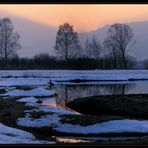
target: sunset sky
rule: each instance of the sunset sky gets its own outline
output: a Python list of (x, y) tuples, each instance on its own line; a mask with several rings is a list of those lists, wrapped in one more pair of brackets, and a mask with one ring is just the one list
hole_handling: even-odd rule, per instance
[(110, 24), (117, 22), (124, 22), (143, 21), (148, 20), (148, 5), (137, 5), (139, 4), (131, 5), (126, 5), (128, 4), (122, 5), (111, 5), (91, 4), (82, 4), (80, 5), (76, 4), (72, 5), (66, 4), (67, 5), (57, 4), (59, 5), (54, 4), (50, 4), (42, 5), (38, 4), (28, 5), (30, 4), (22, 5), (18, 4), (16, 5), (12, 4), (6, 5), (8, 4), (2, 5), (1, 3), (0, 7), (0, 11), (8, 12), (13, 14), (14, 15), (23, 17), (43, 24), (52, 26), (57, 27), (61, 24), (65, 22), (69, 22), (69, 23), (73, 24), (75, 29), (80, 32), (85, 31), (91, 31), (99, 28), (105, 25)]

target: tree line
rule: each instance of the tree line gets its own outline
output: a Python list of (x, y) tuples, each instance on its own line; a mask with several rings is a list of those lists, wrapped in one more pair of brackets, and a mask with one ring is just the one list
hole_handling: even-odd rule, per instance
[[(115, 69), (119, 68), (122, 69), (133, 68), (133, 67), (135, 63), (135, 59), (130, 57), (128, 54), (128, 52), (133, 45), (134, 45), (135, 41), (133, 37), (133, 32), (131, 28), (127, 25), (123, 24), (113, 24), (109, 29), (106, 37), (104, 40), (103, 45), (98, 41), (97, 40), (95, 36), (94, 35), (90, 41), (87, 37), (84, 49), (83, 50), (79, 43), (78, 34), (73, 30), (73, 26), (67, 23), (66, 23), (62, 25), (61, 24), (57, 33), (55, 49), (57, 51), (57, 55), (62, 58), (67, 62), (71, 59), (77, 59), (82, 58), (93, 59), (99, 63), (101, 64), (96, 68), (102, 68), (103, 64), (107, 65), (107, 63), (103, 63), (106, 62), (110, 62), (110, 64), (105, 68), (111, 68)], [(106, 53), (104, 57), (99, 56), (105, 51), (106, 49)]]
[(65, 24), (59, 26), (56, 37), (55, 45), (54, 48), (56, 55), (52, 56), (48, 53), (41, 53), (31, 58), (20, 58), (17, 53), (17, 50), (21, 49), (21, 46), (19, 42), (20, 36), (15, 30), (12, 21), (8, 18), (0, 19), (0, 69), (131, 69), (136, 67), (136, 60), (132, 56), (128, 55), (129, 50), (131, 49), (135, 42), (133, 32), (129, 25), (116, 23), (116, 24), (111, 25), (107, 32), (106, 37), (101, 44), (94, 35), (91, 39), (87, 38), (83, 47), (80, 44), (78, 33), (74, 31), (73, 26), (68, 23), (63, 23)]

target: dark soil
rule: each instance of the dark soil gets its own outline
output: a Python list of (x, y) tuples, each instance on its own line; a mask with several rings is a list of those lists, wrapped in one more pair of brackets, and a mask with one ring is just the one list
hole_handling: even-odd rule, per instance
[(36, 119), (41, 118), (43, 116), (50, 115), (48, 114), (52, 115), (54, 113), (48, 113), (41, 111), (34, 111), (30, 113), (30, 117)]
[(34, 89), (33, 88), (29, 86), (16, 86), (16, 89), (22, 90), (26, 91)]
[[(123, 95), (101, 96), (96, 96), (84, 98), (77, 99), (68, 103), (67, 102), (67, 106), (78, 111), (79, 112), (86, 114), (87, 115), (61, 115), (61, 122), (64, 123), (69, 123), (71, 124), (85, 126), (94, 124), (100, 122), (105, 122), (103, 121), (122, 119), (129, 117), (130, 118), (142, 118), (147, 119), (148, 117), (148, 95), (138, 94), (140, 95)], [(144, 136), (148, 136), (148, 134), (147, 133), (143, 134), (139, 133), (116, 133), (118, 134), (110, 133), (111, 134), (86, 135), (67, 133), (57, 132), (59, 131), (54, 130), (52, 126), (51, 127), (33, 128), (22, 127), (17, 125), (16, 123), (17, 119), (25, 116), (24, 110), (31, 110), (35, 107), (28, 107), (24, 105), (26, 103), (20, 102), (15, 101), (21, 97), (10, 97), (6, 99), (5, 99), (1, 97), (0, 100), (0, 122), (8, 126), (24, 130), (30, 132), (39, 139), (46, 140), (50, 140), (50, 139), (53, 135), (56, 136), (87, 136), (111, 136), (109, 137), (118, 136), (137, 136), (139, 137)], [(141, 138), (137, 139), (133, 140), (120, 140), (100, 141), (92, 143), (90, 144), (127, 144), (148, 144), (148, 138)], [(38, 119), (42, 116), (47, 115), (47, 113), (41, 111), (40, 112), (36, 111), (32, 112), (31, 113), (31, 117), (37, 119)], [(48, 114), (52, 115), (54, 113), (48, 113)]]
[(90, 125), (103, 122), (111, 120), (115, 120), (124, 119), (124, 118), (123, 116), (107, 115), (94, 116), (92, 115), (62, 115), (61, 118), (61, 123), (67, 123), (75, 125), (87, 126)]
[(3, 94), (7, 92), (6, 90), (1, 88), (0, 90), (0, 94)]
[(3, 99), (5, 98), (0, 98), (0, 122), (1, 122), (8, 125), (8, 126), (15, 127), (17, 126), (16, 122), (17, 118), (23, 117), (24, 115), (24, 110), (28, 110), (32, 108), (30, 107), (28, 107), (24, 106), (24, 104), (15, 100), (20, 99), (20, 97), (9, 97), (11, 98)]
[(139, 94), (137, 95), (111, 95), (95, 96), (89, 97), (79, 98), (67, 103), (66, 106), (74, 110), (83, 114), (90, 115), (94, 115), (98, 116), (103, 115), (108, 115), (125, 116), (130, 118), (147, 119), (148, 119), (148, 94)]
[[(5, 125), (11, 127), (24, 130), (30, 132), (39, 139), (45, 140), (45, 136), (49, 135), (48, 130), (43, 130), (43, 133), (38, 132), (38, 131), (33, 129), (20, 126), (16, 125), (18, 124), (16, 123), (18, 118), (21, 118), (25, 116), (25, 115), (24, 111), (27, 110), (31, 110), (35, 108), (36, 107), (31, 107), (23, 105), (26, 103), (15, 101), (21, 98), (19, 97), (10, 97), (6, 99), (5, 99), (1, 97), (0, 100), (0, 122)], [(42, 115), (46, 115), (46, 113), (38, 113), (32, 112), (32, 117), (38, 118)], [(49, 136), (48, 139), (46, 137), (46, 141), (47, 140), (49, 140)], [(44, 134), (45, 133), (47, 134)]]

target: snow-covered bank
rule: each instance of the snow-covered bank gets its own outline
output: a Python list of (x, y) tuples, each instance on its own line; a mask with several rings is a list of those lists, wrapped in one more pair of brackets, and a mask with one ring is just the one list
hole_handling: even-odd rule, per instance
[(54, 91), (50, 90), (47, 90), (41, 87), (36, 88), (31, 90), (23, 91), (25, 90), (16, 90), (8, 91), (7, 93), (0, 95), (3, 96), (44, 96), (42, 97), (46, 96), (47, 97), (48, 96), (49, 97), (54, 95), (55, 94)]
[[(148, 121), (146, 120), (135, 120), (129, 119), (113, 120), (102, 122), (100, 124), (100, 122), (87, 126), (83, 126), (76, 124), (69, 123), (65, 123), (61, 122), (61, 115), (75, 115), (77, 114), (70, 111), (68, 111), (62, 108), (53, 107), (41, 105), (34, 103), (28, 103), (25, 105), (37, 107), (34, 109), (30, 111), (26, 111), (26, 113), (25, 117), (17, 119), (17, 123), (20, 127), (21, 126), (36, 128), (48, 127), (59, 132), (75, 134), (84, 134), (82, 135), (93, 134), (112, 133), (148, 133)], [(44, 114), (38, 118), (34, 118), (32, 115), (33, 112), (37, 113), (41, 112), (47, 113), (45, 114)]]
[(18, 129), (6, 126), (0, 123), (0, 144), (53, 144), (56, 142), (48, 141), (37, 140), (31, 133)]
[[(132, 120), (128, 119), (120, 120), (111, 119), (111, 118), (106, 121), (100, 122), (97, 120), (90, 122), (87, 117), (85, 122), (89, 122), (89, 124), (84, 124), (80, 125), (79, 122), (72, 122), (71, 118), (74, 118), (75, 120), (79, 119), (83, 122), (82, 118), (75, 118), (76, 113), (67, 110), (63, 108), (50, 106), (45, 106), (42, 104), (36, 103), (44, 97), (49, 99), (54, 95), (56, 91), (59, 100), (55, 100), (56, 103), (62, 102), (62, 98), (64, 101), (64, 96), (58, 94), (57, 88), (60, 86), (62, 87), (64, 85), (55, 85), (57, 84), (69, 84), (73, 85), (88, 84), (121, 84), (132, 83), (135, 79), (139, 80), (142, 79), (147, 83), (146, 79), (148, 79), (148, 70), (108, 70), (76, 71), (62, 70), (50, 71), (42, 71), (38, 70), (34, 71), (10, 71), (10, 73), (7, 71), (0, 71), (0, 87), (5, 89), (7, 92), (0, 95), (5, 96), (6, 100), (14, 96), (18, 96), (22, 99), (12, 100), (23, 105), (24, 104), (19, 102), (25, 102), (25, 106), (31, 106), (35, 109), (28, 109), (24, 111), (25, 115), (19, 116), (15, 119), (18, 125), (29, 129), (33, 129), (43, 130), (43, 134), (52, 135), (52, 130), (55, 132), (67, 135), (76, 135), (76, 134), (88, 136), (88, 134), (92, 134), (96, 136), (96, 134), (121, 133), (127, 133), (125, 132), (134, 133), (148, 133), (148, 120)], [(77, 93), (81, 92), (79, 88), (74, 92), (72, 88), (70, 92), (67, 88), (69, 98), (76, 98), (71, 92)], [(51, 89), (47, 90), (48, 83), (51, 80), (55, 84)], [(70, 80), (76, 80), (78, 79), (83, 80), (88, 82), (83, 82), (77, 83)], [(59, 89), (59, 92), (66, 93), (64, 86), (63, 89)], [(92, 93), (94, 91), (101, 90), (97, 88), (98, 89), (92, 89)], [(81, 91), (84, 95), (84, 86)], [(87, 90), (89, 96), (95, 94), (91, 94)], [(6, 117), (9, 112), (4, 114)], [(120, 88), (119, 86), (115, 88)], [(142, 109), (144, 108), (142, 105)]]
[[(21, 70), (11, 70), (13, 71), (8, 70), (5, 71), (0, 71), (0, 86), (11, 86), (30, 85), (48, 85), (49, 80), (51, 80), (55, 83), (57, 84), (62, 83), (66, 83), (69, 81), (75, 80), (77, 79), (85, 81), (89, 81), (89, 83), (92, 83), (91, 81), (94, 81), (93, 83), (96, 83), (95, 81), (98, 81), (97, 83), (101, 83), (103, 82), (101, 81), (105, 81), (105, 83), (110, 83), (113, 81), (123, 81), (127, 81), (144, 80), (148, 80), (148, 70)], [(72, 82), (71, 82), (69, 83), (74, 83)], [(85, 83), (83, 82), (82, 82), (80, 83)]]
[(46, 115), (41, 117), (41, 118), (36, 119), (31, 117), (30, 113), (27, 113), (25, 117), (23, 118), (18, 119), (17, 123), (19, 124), (17, 125), (28, 127), (52, 127), (57, 131), (66, 133), (87, 134), (92, 134), (111, 133), (128, 133), (126, 132), (133, 133), (131, 132), (140, 133), (148, 133), (148, 121), (146, 120), (132, 120), (128, 119), (118, 120), (109, 121), (101, 123), (93, 124), (88, 126), (84, 126), (69, 124), (64, 123), (64, 124), (60, 122), (61, 118), (60, 117), (61, 114), (72, 114), (69, 112), (63, 110), (65, 109), (59, 109), (59, 110), (53, 107), (46, 107), (35, 111), (44, 111), (47, 113), (54, 113), (52, 114)]
[[(33, 106), (38, 109), (34, 109), (30, 111), (31, 110), (27, 111), (26, 112), (25, 110), (26, 114), (24, 118), (20, 118), (17, 120), (17, 124), (20, 126), (31, 127), (52, 127), (54, 125), (56, 126), (62, 123), (60, 122), (59, 122), (61, 118), (60, 119), (60, 115), (74, 115), (76, 114), (72, 112), (64, 109), (63, 108), (59, 108), (51, 106), (42, 105), (28, 101), (29, 102), (25, 104), (28, 106)], [(35, 119), (37, 118), (32, 118), (32, 114), (30, 113), (35, 112), (36, 112), (36, 114), (40, 112), (44, 112), (46, 115), (40, 116), (42, 117)]]
[(33, 97), (28, 97), (26, 98), (22, 98), (16, 101), (22, 102), (26, 102), (29, 103), (27, 102), (31, 103), (35, 103), (39, 100)]
[(148, 133), (148, 121), (146, 120), (142, 120), (144, 121), (136, 120), (124, 119), (122, 120), (117, 120), (109, 121), (88, 126), (83, 126), (67, 124), (62, 124), (58, 127), (55, 129), (58, 131), (69, 133), (89, 134), (93, 134), (110, 133), (128, 133), (126, 132), (133, 133), (131, 132), (138, 133)]
[(0, 84), (1, 88), (3, 86), (7, 87), (5, 86), (35, 86), (48, 85), (49, 78), (0, 78)]

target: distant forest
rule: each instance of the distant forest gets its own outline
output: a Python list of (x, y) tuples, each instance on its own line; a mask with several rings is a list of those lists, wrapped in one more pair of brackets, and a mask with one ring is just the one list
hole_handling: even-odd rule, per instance
[[(84, 47), (81, 46), (79, 40), (78, 33), (74, 31), (73, 26), (68, 23), (64, 23), (63, 25), (60, 25), (56, 36), (56, 40), (54, 48), (56, 55), (51, 57), (50, 53), (41, 53), (31, 58), (22, 58), (18, 56), (17, 51), (21, 50), (21, 46), (19, 42), (20, 36), (15, 30), (12, 21), (8, 18), (0, 19), (0, 69), (18, 69), (22, 70), (27, 69), (83, 69), (81, 70), (94, 69), (136, 69), (140, 68), (137, 63), (136, 59), (129, 55), (128, 56), (128, 52), (134, 45), (135, 41), (133, 32), (131, 28), (127, 25), (118, 23), (111, 25), (108, 31), (103, 43), (100, 43), (94, 35), (91, 40), (87, 38)], [(143, 63), (144, 68), (148, 68), (148, 60), (144, 60)]]

